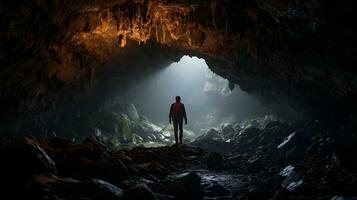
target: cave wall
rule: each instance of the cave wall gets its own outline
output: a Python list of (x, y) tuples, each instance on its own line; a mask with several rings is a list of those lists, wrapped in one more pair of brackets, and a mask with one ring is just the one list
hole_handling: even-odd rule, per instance
[(355, 14), (349, 1), (329, 1), (316, 0), (312, 1), (284, 0), (230, 0), (192, 1), (99, 0), (57, 1), (33, 0), (25, 1), (7, 0), (0, 3), (1, 27), (0, 66), (0, 108), (3, 125), (17, 117), (30, 116), (34, 113), (43, 113), (61, 110), (68, 105), (77, 106), (97, 90), (105, 80), (130, 74), (142, 74), (180, 58), (184, 54), (194, 55), (205, 58), (212, 71), (239, 85), (242, 89), (258, 97), (268, 105), (276, 106), (282, 103), (287, 103), (297, 109), (304, 111), (314, 118), (343, 118), (357, 112), (354, 103), (356, 99), (356, 42), (353, 21)]

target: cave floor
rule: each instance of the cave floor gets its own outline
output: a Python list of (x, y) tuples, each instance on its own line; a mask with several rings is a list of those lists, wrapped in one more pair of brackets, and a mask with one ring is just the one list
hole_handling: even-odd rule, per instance
[[(346, 198), (339, 195), (342, 193), (354, 198), (357, 176), (353, 170), (341, 169), (336, 162), (329, 165), (322, 162), (320, 157), (308, 161), (282, 162), (273, 158), (278, 156), (264, 151), (240, 153), (224, 154), (204, 152), (201, 148), (188, 145), (176, 145), (150, 148), (136, 147), (130, 149), (110, 150), (97, 138), (91, 135), (86, 138), (84, 142), (80, 144), (61, 138), (48, 139), (27, 137), (21, 138), (1, 138), (1, 147), (0, 156), (3, 162), (0, 166), (1, 186), (5, 194), (13, 199), (21, 198), (42, 199), (201, 199), (321, 199)], [(294, 165), (287, 165), (287, 163), (294, 163)]]

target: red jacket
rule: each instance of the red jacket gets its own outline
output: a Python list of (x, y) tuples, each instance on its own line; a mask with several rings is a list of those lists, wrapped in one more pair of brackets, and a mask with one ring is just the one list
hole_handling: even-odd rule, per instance
[(176, 102), (172, 104), (170, 108), (169, 117), (170, 122), (172, 120), (170, 119), (177, 121), (175, 120), (180, 120), (180, 121), (184, 119), (185, 119), (186, 124), (187, 122), (187, 118), (184, 104), (179, 102)]

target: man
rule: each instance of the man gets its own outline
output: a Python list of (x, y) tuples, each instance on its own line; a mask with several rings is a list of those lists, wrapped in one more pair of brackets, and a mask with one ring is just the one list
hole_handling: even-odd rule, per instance
[[(184, 104), (181, 103), (181, 99), (180, 96), (175, 96), (176, 102), (171, 105), (169, 115), (169, 122), (171, 125), (171, 118), (172, 120), (174, 129), (175, 137), (176, 144), (182, 144), (183, 128), (183, 119), (185, 120), (185, 124), (187, 124), (187, 118), (185, 109)], [(178, 134), (178, 127), (179, 129), (179, 136)]]

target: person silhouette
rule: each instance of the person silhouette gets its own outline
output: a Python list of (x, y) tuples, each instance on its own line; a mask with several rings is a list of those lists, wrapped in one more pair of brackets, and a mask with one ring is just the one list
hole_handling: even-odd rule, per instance
[[(171, 105), (169, 115), (169, 121), (170, 125), (172, 120), (173, 124), (174, 130), (176, 144), (182, 144), (183, 130), (183, 120), (185, 120), (185, 124), (187, 124), (187, 119), (185, 107), (183, 103), (181, 103), (181, 97), (179, 96), (175, 96), (176, 102)], [(178, 128), (179, 130), (179, 135), (178, 132)]]

